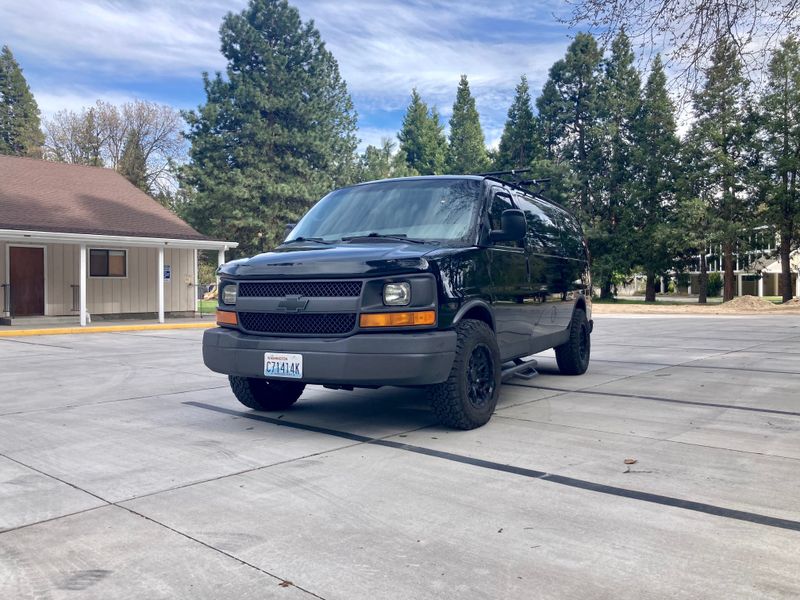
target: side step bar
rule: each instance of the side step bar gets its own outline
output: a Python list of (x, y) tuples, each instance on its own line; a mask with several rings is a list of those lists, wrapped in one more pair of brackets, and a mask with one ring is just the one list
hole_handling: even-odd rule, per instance
[(513, 378), (518, 377), (529, 380), (538, 376), (540, 374), (536, 371), (537, 361), (533, 359), (524, 362), (522, 359), (515, 359), (512, 365), (502, 369), (501, 381), (504, 383)]

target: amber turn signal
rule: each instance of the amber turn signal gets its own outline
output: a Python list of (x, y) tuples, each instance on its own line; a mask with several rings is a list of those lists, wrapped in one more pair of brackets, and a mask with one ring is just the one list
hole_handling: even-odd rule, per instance
[(216, 321), (218, 325), (230, 325), (235, 326), (238, 324), (237, 315), (235, 312), (229, 311), (223, 311), (218, 309), (216, 312)]
[(429, 311), (401, 312), (394, 312), (363, 314), (360, 317), (360, 326), (363, 328), (376, 327), (393, 327), (434, 325), (436, 318), (435, 311)]

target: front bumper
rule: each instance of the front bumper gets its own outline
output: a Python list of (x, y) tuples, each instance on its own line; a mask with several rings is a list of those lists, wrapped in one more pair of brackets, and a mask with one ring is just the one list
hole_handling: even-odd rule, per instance
[(345, 338), (312, 338), (266, 337), (245, 334), (239, 331), (225, 328), (213, 328), (205, 331), (203, 339), (203, 360), (208, 368), (219, 373), (248, 377), (264, 378), (264, 352), (298, 353), (303, 355), (303, 383), (363, 386), (395, 385), (408, 386), (441, 383), (447, 379), (456, 354), (456, 335), (454, 331), (405, 332), (356, 334)]

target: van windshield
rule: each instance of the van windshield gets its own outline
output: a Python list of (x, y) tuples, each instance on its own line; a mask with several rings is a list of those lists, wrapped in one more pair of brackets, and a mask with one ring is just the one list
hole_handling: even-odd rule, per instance
[(302, 219), (287, 237), (287, 241), (299, 238), (332, 241), (371, 235), (384, 236), (404, 236), (410, 239), (444, 241), (465, 240), (469, 234), (479, 207), (480, 180), (464, 179), (420, 179), (377, 182), (333, 191), (317, 203)]

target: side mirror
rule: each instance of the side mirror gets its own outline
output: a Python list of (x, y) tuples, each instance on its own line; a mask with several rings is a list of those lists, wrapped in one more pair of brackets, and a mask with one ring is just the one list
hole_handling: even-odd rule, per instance
[(494, 230), (489, 233), (489, 242), (512, 241), (521, 241), (525, 237), (527, 226), (525, 216), (523, 211), (518, 209), (505, 209), (501, 216), (501, 220), (502, 230)]
[(297, 223), (288, 223), (284, 225), (284, 237), (288, 236), (295, 227)]

